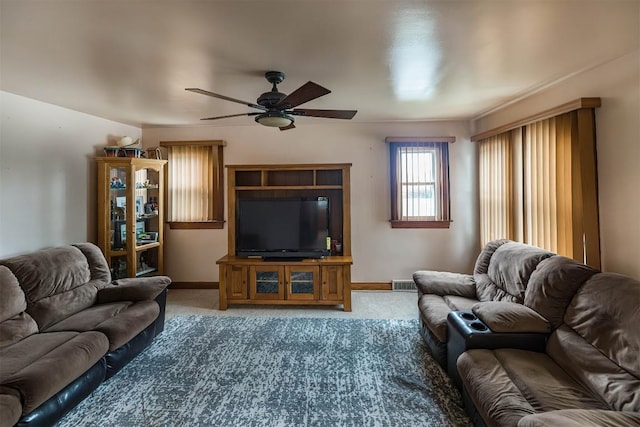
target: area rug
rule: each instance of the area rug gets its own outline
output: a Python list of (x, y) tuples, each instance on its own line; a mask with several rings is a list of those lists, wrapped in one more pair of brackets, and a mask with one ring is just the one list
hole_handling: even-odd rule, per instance
[(326, 319), (314, 318), (249, 318), (194, 316), (177, 316), (168, 321), (165, 329), (146, 350), (105, 383), (60, 421), (59, 426), (328, 426), (471, 426), (470, 420), (465, 415), (459, 394), (452, 386), (447, 376), (428, 354), (419, 334), (417, 320)]

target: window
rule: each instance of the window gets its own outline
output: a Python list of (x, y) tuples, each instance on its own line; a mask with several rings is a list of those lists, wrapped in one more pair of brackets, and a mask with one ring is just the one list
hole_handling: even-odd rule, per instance
[(160, 145), (168, 149), (167, 198), (167, 220), (171, 228), (187, 228), (191, 229), (212, 228), (224, 228), (224, 196), (222, 172), (223, 168), (223, 151), (224, 141), (178, 141), (174, 142), (161, 142)]
[(582, 98), (527, 119), (470, 138), (480, 143), (479, 152), (480, 230), (482, 244), (497, 238), (508, 238), (543, 248), (574, 259), (600, 269), (600, 260), (595, 139), (595, 109), (601, 104), (598, 98)]
[(385, 140), (389, 145), (390, 154), (391, 226), (395, 228), (448, 228), (450, 223), (449, 184), (449, 165), (448, 144), (455, 141), (455, 137), (431, 138), (394, 138), (390, 137)]

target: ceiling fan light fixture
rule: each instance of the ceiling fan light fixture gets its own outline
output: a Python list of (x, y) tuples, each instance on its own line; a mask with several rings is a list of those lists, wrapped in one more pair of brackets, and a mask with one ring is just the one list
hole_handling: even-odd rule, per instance
[(294, 118), (282, 112), (276, 111), (270, 111), (256, 116), (255, 121), (260, 124), (264, 126), (273, 127), (286, 127), (292, 124), (294, 122)]

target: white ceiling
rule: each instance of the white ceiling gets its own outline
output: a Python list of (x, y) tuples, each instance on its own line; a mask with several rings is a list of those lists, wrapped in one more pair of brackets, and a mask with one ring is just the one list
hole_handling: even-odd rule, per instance
[[(199, 0), (0, 0), (0, 86), (2, 90), (116, 121), (141, 126), (203, 124), (199, 118), (253, 111), (249, 107), (184, 91), (185, 87), (197, 87), (251, 102), (271, 87), (262, 75), (268, 70), (284, 71), (288, 77), (278, 88), (288, 94), (310, 79), (333, 92), (300, 108), (357, 109), (356, 121), (386, 121), (470, 119), (566, 77), (640, 49), (640, 0), (451, 0), (447, 1), (373, 0)], [(252, 124), (251, 116), (204, 123), (214, 125)], [(334, 119), (298, 118), (298, 122)]]

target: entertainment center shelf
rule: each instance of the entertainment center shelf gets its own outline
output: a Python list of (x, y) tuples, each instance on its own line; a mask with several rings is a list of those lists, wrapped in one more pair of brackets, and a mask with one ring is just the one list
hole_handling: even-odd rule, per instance
[[(351, 311), (351, 266), (352, 262), (350, 232), (350, 164), (288, 164), (284, 165), (227, 165), (228, 203), (228, 254), (217, 261), (220, 271), (220, 310), (226, 310), (229, 304), (248, 304), (343, 305), (344, 311)], [(238, 208), (242, 200), (284, 199), (321, 200), (329, 205), (328, 231), (331, 253), (319, 259), (303, 259), (299, 260), (279, 259), (266, 261), (261, 258), (236, 256)]]

